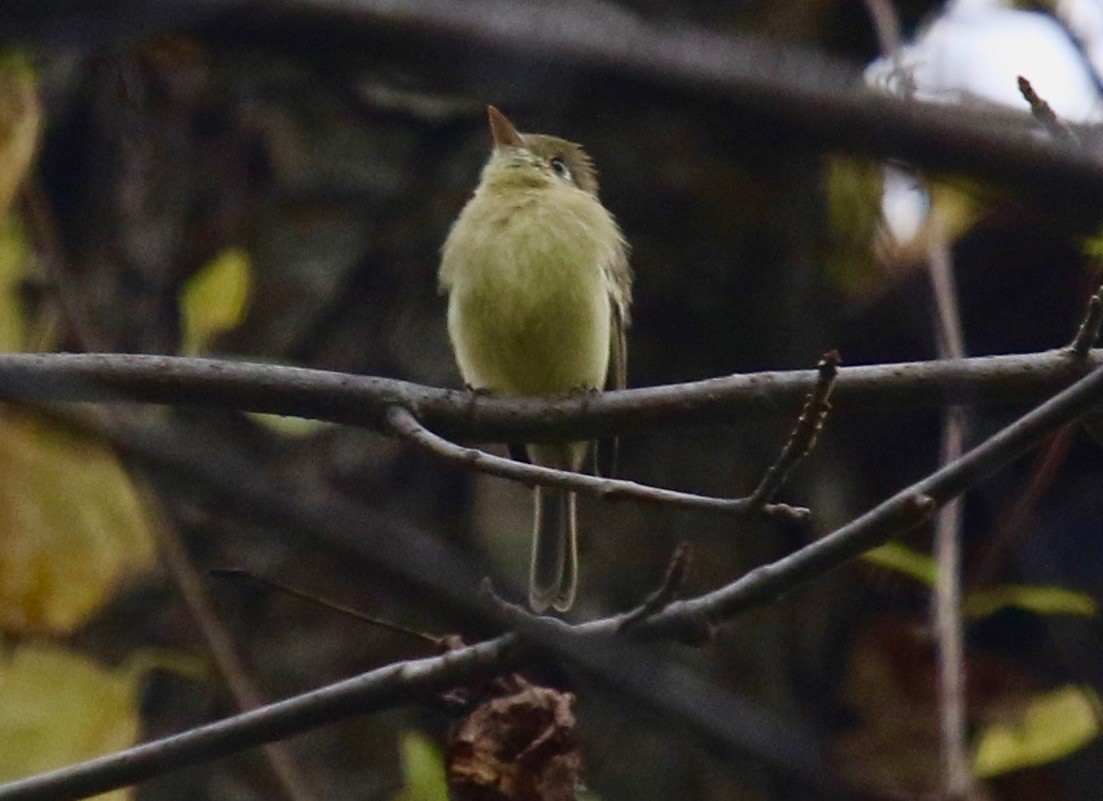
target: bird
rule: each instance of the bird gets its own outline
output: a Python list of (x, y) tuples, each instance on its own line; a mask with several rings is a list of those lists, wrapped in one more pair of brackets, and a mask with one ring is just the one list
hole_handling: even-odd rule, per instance
[[(448, 295), (447, 327), (457, 366), (468, 388), (501, 396), (543, 396), (626, 387), (626, 335), (630, 320), (632, 274), (628, 264), (628, 245), (614, 217), (599, 200), (597, 176), (591, 159), (581, 145), (549, 135), (522, 133), (493, 105), (486, 108), (493, 147), (475, 190), (452, 225), (442, 247), (439, 274), (440, 290)], [(534, 488), (534, 516), (528, 600), (533, 612), (570, 610), (578, 588), (577, 504), (574, 492), (539, 486)], [(587, 460), (590, 442), (527, 444), (523, 452), (532, 463), (562, 470), (579, 471)]]

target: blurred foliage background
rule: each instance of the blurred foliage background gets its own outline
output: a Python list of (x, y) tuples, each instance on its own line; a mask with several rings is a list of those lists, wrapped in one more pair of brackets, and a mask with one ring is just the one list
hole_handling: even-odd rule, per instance
[[(750, 128), (706, 99), (483, 46), (437, 46), (414, 34), (347, 26), (316, 3), (273, 3), (273, 14), (191, 12), (205, 4), (119, 2), (85, 5), (53, 1), (0, 9), (0, 30), (12, 38), (0, 74), (0, 200), (7, 211), (0, 246), (0, 339), (5, 350), (89, 350), (197, 354), (310, 366), (458, 387), (436, 286), (438, 250), (488, 151), (484, 105), (499, 105), (523, 128), (584, 142), (602, 174), (602, 196), (630, 240), (636, 280), (629, 385), (668, 383), (760, 369), (810, 367), (825, 349), (839, 348), (847, 364), (935, 358), (934, 314), (922, 252), (887, 255), (874, 244), (880, 169)], [(27, 774), (233, 713), (235, 704), (213, 666), (193, 610), (172, 581), (182, 558), (198, 569), (239, 566), (425, 631), (476, 634), (483, 629), (302, 532), (290, 534), (236, 513), (181, 473), (128, 467), (108, 446), (23, 409), (0, 414), (0, 778)], [(1070, 429), (969, 496), (964, 513), (969, 723), (976, 769), (993, 799), (1095, 799), (1103, 772), (1097, 691), (1103, 684), (1099, 599), (1103, 598), (1103, 462), (1097, 444)], [(721, 686), (816, 741), (846, 798), (916, 799), (938, 788), (938, 731), (927, 531), (728, 625), (705, 649), (667, 649)], [(812, 527), (721, 518), (678, 510), (582, 502), (582, 619), (632, 607), (656, 585), (677, 542), (690, 539), (696, 551), (686, 593), (709, 590), (828, 531), (937, 466), (940, 420), (938, 410), (837, 415), (783, 498), (814, 508)], [(151, 426), (187, 432), (211, 452), (246, 459), (258, 476), (314, 500), (339, 496), (461, 548), (503, 587), (521, 583), (529, 546), (530, 500), (526, 489), (453, 471), (374, 433), (241, 414), (121, 407)], [(951, 229), (966, 348), (970, 355), (1050, 349), (1070, 340), (1099, 271), (1081, 238), (1094, 232), (1018, 198), (990, 196), (978, 211), (967, 191)], [(576, 689), (588, 787), (603, 799), (812, 799), (791, 767), (759, 755), (722, 760), (681, 729), (565, 672), (537, 671), (536, 678)], [(422, 646), (242, 583), (209, 583), (218, 615), (262, 697), (274, 699), (423, 652)], [(289, 741), (287, 752), (314, 798), (428, 800), (443, 797), (436, 746), (449, 721), (438, 712), (410, 709), (342, 723)], [(597, 9), (671, 26), (689, 24), (827, 53), (860, 67), (878, 55), (866, 5), (850, 0), (623, 0), (614, 4), (572, 0), (580, 19)], [(783, 418), (659, 432), (622, 443), (622, 475), (643, 482), (725, 497), (747, 493), (783, 442), (792, 421)], [(284, 798), (258, 750), (151, 781), (119, 798)], [(974, 441), (1007, 423), (1022, 409), (996, 408), (972, 415)], [(939, 4), (907, 0), (894, 4), (907, 34)], [(183, 558), (158, 545), (166, 529), (186, 546)], [(394, 536), (394, 527), (364, 525), (362, 537)]]

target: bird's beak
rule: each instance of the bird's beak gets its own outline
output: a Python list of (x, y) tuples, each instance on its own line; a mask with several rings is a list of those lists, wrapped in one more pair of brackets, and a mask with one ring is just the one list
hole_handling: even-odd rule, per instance
[(488, 105), (487, 110), (490, 131), (495, 147), (523, 147), (521, 136), (511, 122), (493, 105)]

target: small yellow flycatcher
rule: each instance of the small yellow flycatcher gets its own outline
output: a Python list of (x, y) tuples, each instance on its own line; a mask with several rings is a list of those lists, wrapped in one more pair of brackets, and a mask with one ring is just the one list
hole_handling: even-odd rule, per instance
[[(598, 199), (597, 179), (591, 160), (580, 145), (549, 136), (519, 133), (504, 115), (491, 105), (487, 110), (494, 147), (474, 194), (452, 226), (443, 248), (439, 277), (442, 290), (449, 292), (448, 329), (460, 372), (469, 386), (502, 395), (531, 396), (558, 394), (579, 389), (624, 388), (626, 379), (626, 330), (629, 320), (631, 281), (625, 239), (613, 218)], [(562, 611), (573, 605), (578, 579), (576, 500), (574, 493), (537, 487), (534, 491), (535, 513), (529, 596), (530, 607), (540, 613), (550, 605)], [(534, 463), (565, 470), (581, 469), (589, 443), (528, 445), (527, 452)]]

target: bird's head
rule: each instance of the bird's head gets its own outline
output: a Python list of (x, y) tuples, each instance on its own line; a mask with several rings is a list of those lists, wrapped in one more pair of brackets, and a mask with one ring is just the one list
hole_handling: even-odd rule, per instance
[(494, 149), (482, 173), (481, 185), (504, 188), (517, 187), (538, 188), (542, 187), (571, 186), (596, 197), (598, 190), (596, 175), (591, 158), (580, 145), (552, 136), (519, 133), (511, 122), (495, 106), (488, 106), (488, 118)]

